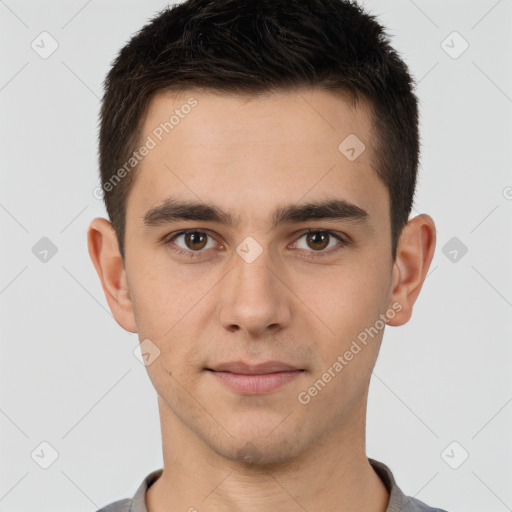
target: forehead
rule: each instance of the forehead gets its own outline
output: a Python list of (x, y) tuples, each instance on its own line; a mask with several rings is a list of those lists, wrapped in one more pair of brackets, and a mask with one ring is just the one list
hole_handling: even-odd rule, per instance
[(142, 136), (152, 134), (158, 141), (164, 143), (171, 138), (184, 149), (207, 145), (210, 150), (219, 152), (259, 144), (290, 149), (306, 143), (308, 147), (323, 149), (344, 135), (354, 134), (367, 141), (371, 134), (371, 111), (368, 103), (362, 97), (356, 106), (352, 105), (348, 93), (342, 91), (334, 93), (318, 89), (299, 89), (291, 91), (267, 92), (256, 95), (229, 94), (196, 88), (175, 92), (160, 92), (151, 99), (143, 125)]
[(224, 94), (195, 88), (176, 92), (159, 93), (151, 101), (143, 124), (139, 143), (153, 146), (136, 167), (137, 179), (129, 196), (127, 212), (135, 211), (138, 217), (171, 196), (218, 204), (235, 215), (271, 222), (266, 216), (275, 206), (302, 201), (316, 201), (334, 197), (345, 199), (360, 206), (375, 216), (388, 213), (387, 192), (372, 166), (372, 127), (370, 106), (362, 100), (354, 107), (347, 94), (336, 94), (322, 90), (307, 89), (250, 96)]

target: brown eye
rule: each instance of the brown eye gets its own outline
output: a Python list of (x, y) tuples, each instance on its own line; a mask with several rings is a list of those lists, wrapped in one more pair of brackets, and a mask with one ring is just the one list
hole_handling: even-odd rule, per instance
[(315, 230), (311, 229), (305, 233), (293, 244), (295, 249), (299, 249), (309, 253), (308, 257), (319, 257), (332, 255), (338, 251), (344, 249), (349, 243), (343, 236), (328, 230)]
[(164, 239), (164, 244), (168, 246), (174, 251), (180, 254), (190, 256), (201, 255), (209, 249), (214, 248), (216, 245), (215, 240), (207, 232), (195, 230), (191, 230), (189, 231), (182, 231)]
[(319, 232), (315, 232), (307, 234), (306, 239), (309, 246), (313, 249), (317, 250), (321, 250), (325, 249), (328, 245), (330, 239), (330, 235), (326, 232), (317, 231)]
[(204, 248), (207, 242), (207, 238), (206, 234), (199, 232), (190, 232), (185, 234), (184, 235), (184, 240), (187, 247), (192, 250), (200, 250)]

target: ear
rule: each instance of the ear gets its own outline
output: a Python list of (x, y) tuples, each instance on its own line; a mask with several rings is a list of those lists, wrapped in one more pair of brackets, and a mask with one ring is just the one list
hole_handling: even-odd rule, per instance
[(116, 235), (111, 223), (107, 220), (102, 218), (96, 218), (90, 223), (87, 234), (89, 254), (100, 279), (103, 290), (113, 316), (121, 327), (130, 332), (137, 332), (132, 302), (129, 290), (125, 267), (119, 249)]
[(398, 326), (407, 323), (412, 315), (413, 307), (422, 287), (433, 257), (436, 243), (436, 229), (433, 219), (424, 213), (410, 220), (403, 230), (398, 244), (396, 258), (393, 266), (392, 291), (390, 305), (396, 302), (402, 305), (402, 309), (398, 311), (392, 319), (388, 319), (386, 323), (392, 326)]

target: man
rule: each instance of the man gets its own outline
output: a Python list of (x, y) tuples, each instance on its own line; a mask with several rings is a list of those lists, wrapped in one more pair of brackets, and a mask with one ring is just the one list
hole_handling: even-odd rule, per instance
[(148, 374), (157, 392), (162, 434), (164, 466), (146, 476), (133, 498), (112, 503), (102, 511), (160, 512), (193, 511), (397, 511), (438, 510), (402, 493), (387, 465), (365, 456), (365, 421), (369, 384), (386, 325), (399, 326), (409, 321), (435, 250), (435, 224), (425, 213), (409, 220), (416, 181), (419, 147), (417, 102), (407, 68), (391, 47), (381, 26), (358, 6), (343, 0), (188, 0), (157, 15), (122, 49), (106, 79), (101, 118), (99, 151), (102, 188), (110, 220), (94, 218), (88, 230), (89, 252), (116, 321), (127, 331), (138, 333)]

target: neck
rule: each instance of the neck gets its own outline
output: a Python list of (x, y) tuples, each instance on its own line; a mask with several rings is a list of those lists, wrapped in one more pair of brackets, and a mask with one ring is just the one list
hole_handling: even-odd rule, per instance
[(279, 463), (266, 465), (229, 460), (216, 453), (192, 432), (170, 411), (159, 397), (159, 401), (164, 459), (164, 470), (161, 476), (147, 491), (146, 504), (148, 512), (206, 511), (220, 512), (236, 510), (242, 512), (321, 510), (385, 512), (389, 501), (389, 493), (380, 478), (372, 468), (365, 453), (365, 436), (366, 404), (361, 404), (357, 424), (332, 431), (294, 459)]

